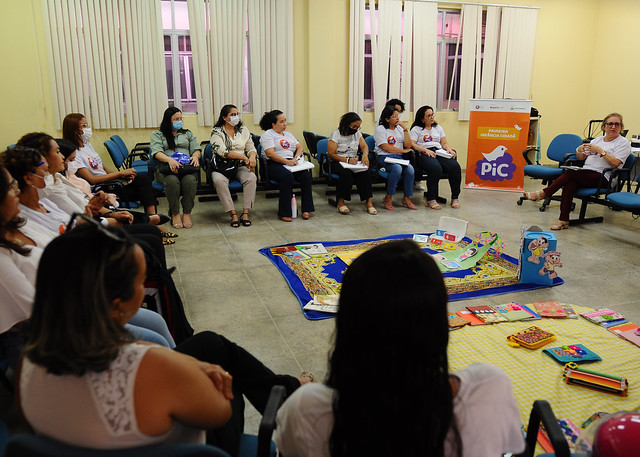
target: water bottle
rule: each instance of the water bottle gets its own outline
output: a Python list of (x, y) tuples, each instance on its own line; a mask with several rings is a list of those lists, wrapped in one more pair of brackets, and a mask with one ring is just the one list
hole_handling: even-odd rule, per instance
[(297, 216), (297, 203), (295, 195), (296, 194), (292, 194), (291, 202), (292, 218), (296, 218)]

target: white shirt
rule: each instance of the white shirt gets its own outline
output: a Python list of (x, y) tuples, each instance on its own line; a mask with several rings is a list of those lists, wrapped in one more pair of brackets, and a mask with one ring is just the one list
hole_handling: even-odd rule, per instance
[(264, 157), (268, 158), (265, 151), (270, 148), (274, 148), (274, 152), (286, 159), (290, 159), (294, 157), (298, 142), (292, 134), (285, 130), (282, 134), (276, 132), (272, 129), (268, 129), (260, 138), (260, 144), (262, 148)]
[[(454, 401), (454, 412), (463, 448), (463, 457), (496, 457), (508, 452), (518, 453), (525, 449), (518, 406), (512, 390), (511, 382), (500, 368), (486, 364), (475, 363), (453, 374), (460, 379), (459, 389)], [(316, 383), (308, 383), (295, 391), (285, 402), (278, 412), (275, 441), (279, 450), (288, 457), (330, 457), (328, 442), (333, 428), (333, 390), (325, 385)], [(445, 456), (452, 455), (448, 440), (445, 444)]]
[(89, 142), (86, 142), (84, 146), (78, 149), (77, 152), (75, 161), (77, 169), (86, 168), (94, 175), (103, 175), (107, 174), (104, 168), (102, 160), (100, 156)]
[(337, 147), (336, 154), (342, 157), (353, 158), (358, 158), (358, 150), (360, 139), (363, 136), (359, 130), (355, 134), (343, 136), (338, 129), (335, 129), (329, 137), (329, 141), (337, 142)]
[(440, 140), (446, 136), (443, 129), (439, 124), (429, 129), (417, 126), (413, 127), (410, 131), (410, 136), (419, 146), (427, 148), (442, 148)]
[(59, 173), (56, 175), (55, 180), (53, 175), (46, 173), (45, 180), (46, 187), (38, 190), (38, 194), (41, 200), (45, 198), (56, 204), (58, 208), (67, 214), (72, 214), (76, 212), (82, 213), (88, 201), (88, 196), (73, 184), (65, 177)]
[(47, 211), (47, 213), (42, 213), (27, 207), (21, 203), (19, 203), (20, 215), (25, 218), (43, 226), (56, 234), (60, 234), (60, 226), (66, 226), (70, 220), (70, 216), (59, 208), (55, 203), (45, 198), (39, 200), (39, 202)]
[[(604, 136), (597, 137), (592, 140), (591, 143), (600, 147), (609, 154), (619, 159), (622, 163), (616, 168), (622, 168), (631, 151), (630, 142), (624, 137), (620, 135), (609, 142), (604, 141)], [(583, 166), (583, 169), (596, 171), (602, 173), (604, 169), (612, 167), (606, 160), (597, 154), (594, 154), (587, 157)], [(612, 172), (608, 172), (604, 174), (604, 175), (608, 180)]]
[(404, 149), (404, 129), (398, 124), (395, 129), (389, 129), (379, 124), (375, 129), (374, 133), (375, 145), (375, 152), (379, 155), (387, 155), (396, 154), (386, 152), (380, 148), (380, 145), (386, 143), (398, 149)]

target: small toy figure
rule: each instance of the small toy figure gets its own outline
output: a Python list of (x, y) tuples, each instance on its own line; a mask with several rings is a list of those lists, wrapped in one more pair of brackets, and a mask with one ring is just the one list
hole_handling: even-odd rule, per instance
[(540, 263), (540, 259), (549, 246), (549, 242), (547, 238), (543, 235), (535, 240), (533, 240), (529, 243), (528, 248), (531, 252), (531, 256), (527, 260), (533, 263), (538, 264)]
[(539, 270), (539, 274), (543, 276), (548, 273), (550, 279), (556, 278), (558, 275), (555, 269), (562, 267), (562, 264), (560, 260), (561, 255), (560, 252), (554, 251), (550, 251), (544, 255), (545, 261), (543, 268)]

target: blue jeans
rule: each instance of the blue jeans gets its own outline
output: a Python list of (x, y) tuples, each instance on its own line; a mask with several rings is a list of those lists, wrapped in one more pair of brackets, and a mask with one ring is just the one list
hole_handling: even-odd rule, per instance
[(402, 154), (392, 154), (388, 155), (378, 155), (378, 164), (379, 168), (385, 168), (389, 175), (387, 179), (387, 194), (394, 195), (400, 179), (404, 176), (404, 196), (410, 197), (413, 195), (414, 175), (414, 169), (412, 165), (403, 166), (398, 164), (387, 163), (383, 160), (388, 157), (399, 159), (403, 159)]
[(133, 334), (136, 339), (156, 343), (174, 349), (176, 345), (162, 316), (155, 312), (141, 307), (125, 327)]

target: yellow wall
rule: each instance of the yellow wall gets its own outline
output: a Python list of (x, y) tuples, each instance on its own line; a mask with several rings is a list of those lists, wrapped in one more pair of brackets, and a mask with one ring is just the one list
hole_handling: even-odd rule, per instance
[[(531, 97), (542, 115), (540, 124), (543, 147), (557, 134), (567, 132), (583, 135), (588, 121), (612, 111), (620, 111), (625, 117), (625, 123), (632, 133), (640, 133), (640, 114), (637, 109), (639, 96), (635, 81), (640, 72), (640, 57), (636, 48), (637, 32), (633, 25), (640, 23), (640, 3), (635, 0), (619, 0), (613, 8), (607, 0), (511, 0), (505, 3), (539, 6)], [(336, 127), (340, 116), (348, 109), (349, 0), (294, 0), (294, 74), (295, 120), (288, 129), (302, 142), (302, 130), (309, 130), (326, 135)], [(5, 44), (0, 75), (5, 103), (11, 110), (4, 115), (0, 135), (0, 146), (12, 144), (25, 132), (41, 130), (60, 137), (61, 132), (55, 130), (54, 115), (41, 12), (40, 0), (12, 1), (4, 8), (0, 23), (0, 37)], [(457, 121), (457, 112), (437, 112), (437, 118), (444, 128), (451, 143), (458, 151), (464, 164), (469, 123)], [(131, 146), (137, 142), (148, 141), (151, 129), (124, 129), (109, 131), (94, 131), (93, 143), (99, 152), (106, 154), (100, 144), (111, 135), (118, 133)], [(208, 139), (211, 127), (199, 127), (196, 115), (185, 115), (185, 126), (193, 130), (200, 141)], [(365, 113), (362, 131), (371, 133), (375, 125), (373, 113)], [(254, 133), (260, 133), (259, 127), (253, 124), (253, 115), (245, 115), (244, 121)]]

